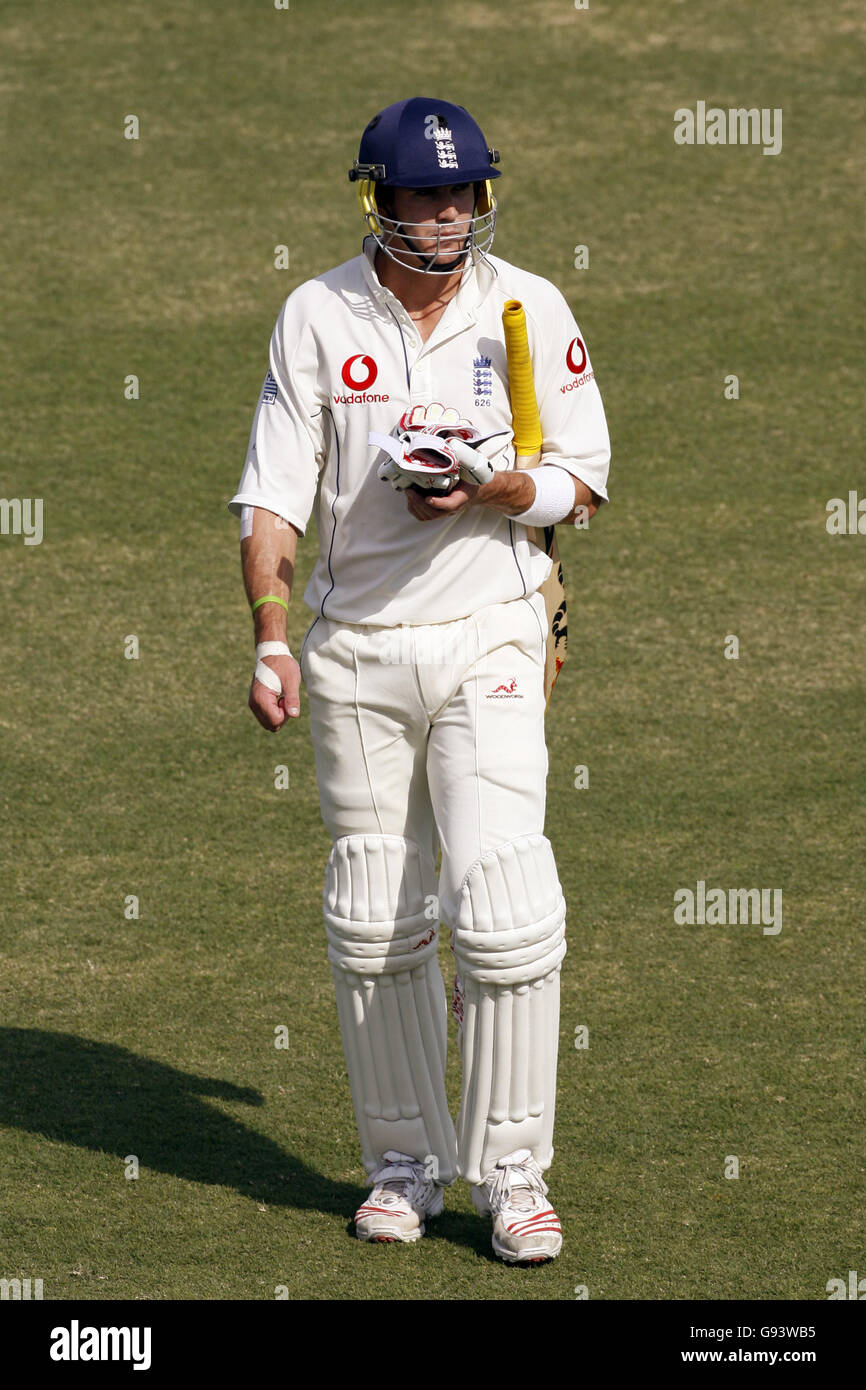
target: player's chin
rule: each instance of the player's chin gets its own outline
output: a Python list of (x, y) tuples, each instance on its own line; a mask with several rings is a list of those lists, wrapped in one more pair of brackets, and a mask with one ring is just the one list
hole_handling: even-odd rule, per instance
[(457, 247), (451, 250), (441, 250), (437, 253), (435, 245), (426, 250), (420, 250), (413, 255), (416, 265), (420, 264), (426, 266), (432, 260), (432, 265), (429, 265), (429, 269), (438, 270), (455, 270), (464, 264), (466, 259), (465, 248)]

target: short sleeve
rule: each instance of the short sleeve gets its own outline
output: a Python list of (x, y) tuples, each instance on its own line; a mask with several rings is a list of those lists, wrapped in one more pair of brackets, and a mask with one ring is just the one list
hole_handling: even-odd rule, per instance
[(536, 378), (536, 390), (544, 440), (541, 464), (562, 466), (582, 481), (601, 499), (608, 501), (607, 484), (610, 460), (610, 440), (603, 406), (584, 338), (565, 299), (555, 287), (549, 286), (552, 295), (540, 314), (537, 310), (532, 316), (534, 332), (533, 360), (539, 362)]
[(316, 346), (309, 322), (304, 319), (290, 295), (279, 316), (271, 338), (269, 367), (254, 415), (247, 454), (237, 492), (227, 506), (238, 517), (243, 506), (254, 506), (269, 510), (294, 525), (303, 535), (314, 504), (320, 471), (324, 461), (321, 403), (317, 395), (318, 368)]

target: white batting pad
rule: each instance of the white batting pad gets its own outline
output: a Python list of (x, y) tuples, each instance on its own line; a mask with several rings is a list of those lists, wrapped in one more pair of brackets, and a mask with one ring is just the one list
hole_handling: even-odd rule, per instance
[(447, 1184), (456, 1178), (456, 1140), (445, 1092), (446, 998), (437, 956), (438, 926), (437, 882), (434, 865), (415, 844), (399, 836), (358, 835), (341, 837), (333, 845), (327, 864), (324, 894), (324, 914), (343, 1045), (365, 1167), (370, 1176), (381, 1166), (385, 1151), (396, 1150), (425, 1162), (435, 1158), (435, 1179)]
[(462, 1100), (457, 1126), (458, 1172), (473, 1184), (482, 1181), (502, 1157), (520, 1148), (530, 1149), (543, 1171), (552, 1160), (559, 1020), (559, 972), (565, 952), (565, 905), (550, 842), (540, 833), (501, 845), (475, 862), (464, 879), (452, 936), (462, 995), (463, 1020), (459, 1035), (463, 1067)]

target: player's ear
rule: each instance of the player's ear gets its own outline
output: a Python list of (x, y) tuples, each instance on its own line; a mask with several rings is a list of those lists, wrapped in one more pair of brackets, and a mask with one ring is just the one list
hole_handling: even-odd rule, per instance
[(376, 191), (375, 197), (378, 209), (387, 217), (393, 219), (394, 217), (394, 207), (393, 192), (389, 189), (381, 189)]

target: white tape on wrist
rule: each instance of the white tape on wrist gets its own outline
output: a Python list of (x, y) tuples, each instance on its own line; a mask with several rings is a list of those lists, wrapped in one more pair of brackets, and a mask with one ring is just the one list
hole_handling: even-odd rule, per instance
[(285, 642), (272, 640), (259, 643), (256, 647), (256, 654), (257, 662), (254, 674), (254, 678), (278, 696), (282, 695), (282, 684), (276, 672), (263, 661), (262, 657), (279, 655), (292, 656), (291, 650)]
[(527, 470), (535, 485), (535, 496), (529, 509), (511, 519), (528, 526), (550, 526), (562, 521), (574, 509), (576, 500), (574, 476), (565, 469), (555, 465), (548, 465)]

